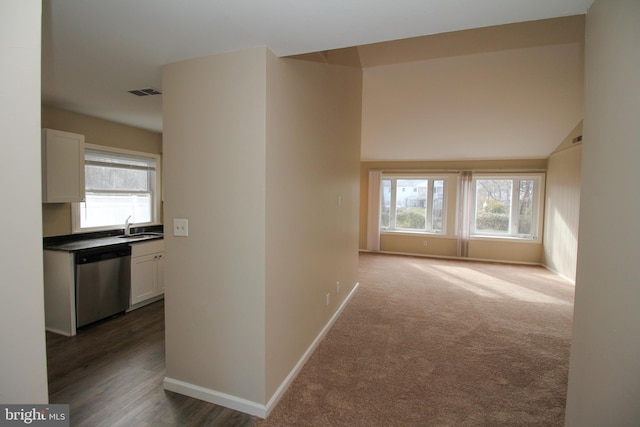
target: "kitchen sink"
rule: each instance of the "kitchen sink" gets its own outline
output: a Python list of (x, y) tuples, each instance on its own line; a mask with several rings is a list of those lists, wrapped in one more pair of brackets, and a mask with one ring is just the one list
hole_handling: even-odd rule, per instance
[(154, 237), (161, 237), (164, 235), (161, 233), (155, 233), (149, 232), (147, 233), (139, 233), (128, 235), (123, 235), (119, 236), (119, 238), (130, 239), (138, 239)]

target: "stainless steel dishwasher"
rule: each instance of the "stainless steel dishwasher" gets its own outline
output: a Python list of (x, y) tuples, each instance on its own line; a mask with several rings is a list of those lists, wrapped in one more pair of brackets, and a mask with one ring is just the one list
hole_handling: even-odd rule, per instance
[(76, 275), (76, 322), (78, 328), (102, 319), (124, 312), (129, 307), (130, 285), (131, 247), (125, 244), (84, 250), (75, 253)]

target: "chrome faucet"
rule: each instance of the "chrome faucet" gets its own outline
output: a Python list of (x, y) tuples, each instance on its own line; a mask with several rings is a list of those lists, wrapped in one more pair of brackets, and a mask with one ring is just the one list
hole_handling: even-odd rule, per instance
[(124, 234), (125, 236), (129, 236), (130, 234), (130, 228), (131, 224), (129, 223), (129, 219), (130, 219), (132, 215), (128, 215), (130, 216), (126, 219), (124, 229)]

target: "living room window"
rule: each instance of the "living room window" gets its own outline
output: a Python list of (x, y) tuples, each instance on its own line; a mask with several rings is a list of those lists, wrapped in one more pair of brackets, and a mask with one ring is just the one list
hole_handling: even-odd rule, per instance
[(114, 149), (106, 147), (87, 145), (85, 152), (85, 201), (74, 204), (73, 225), (74, 232), (122, 228), (129, 216), (129, 222), (137, 226), (159, 224), (160, 201), (159, 166), (159, 155)]
[(380, 231), (395, 231), (442, 234), (446, 233), (446, 211), (444, 198), (446, 178), (434, 176), (413, 176), (405, 177), (384, 175), (381, 181), (380, 210)]
[(487, 176), (477, 175), (473, 178), (472, 187), (472, 202), (471, 235), (475, 236), (520, 238), (538, 240), (540, 200), (542, 184), (542, 174), (535, 175), (509, 176)]

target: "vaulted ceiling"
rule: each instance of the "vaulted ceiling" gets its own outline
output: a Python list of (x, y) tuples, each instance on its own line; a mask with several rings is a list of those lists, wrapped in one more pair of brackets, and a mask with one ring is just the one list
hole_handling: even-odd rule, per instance
[(42, 95), (44, 104), (158, 132), (162, 132), (162, 95), (136, 96), (127, 92), (136, 89), (155, 89), (161, 91), (161, 68), (165, 64), (185, 59), (265, 45), (278, 56), (287, 56), (475, 28), (585, 13), (593, 0), (308, 0), (188, 0), (180, 1), (158, 0), (85, 0), (81, 1), (43, 0), (43, 18)]

